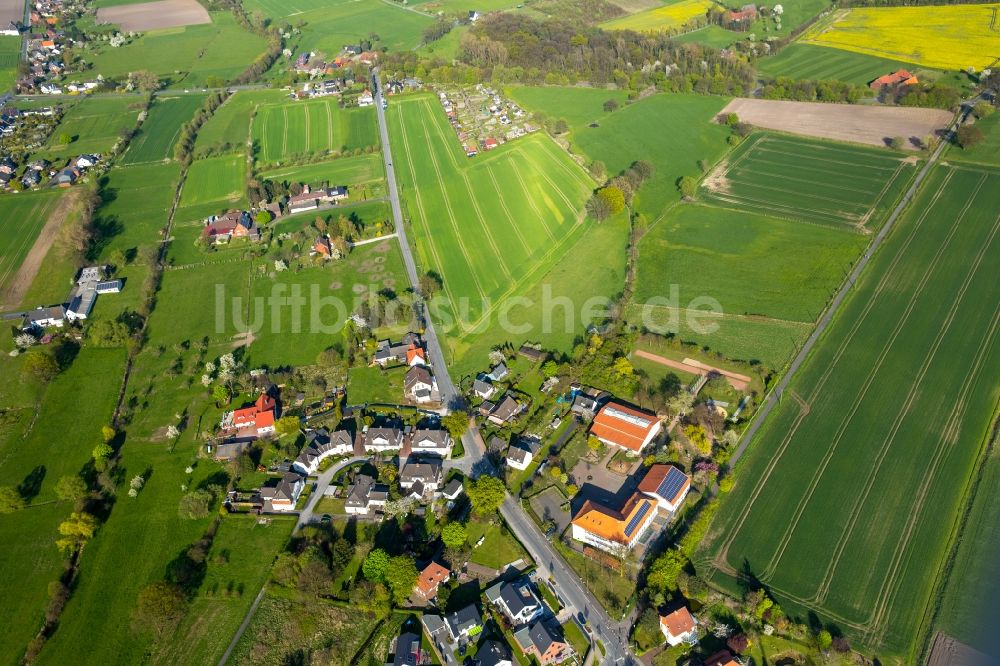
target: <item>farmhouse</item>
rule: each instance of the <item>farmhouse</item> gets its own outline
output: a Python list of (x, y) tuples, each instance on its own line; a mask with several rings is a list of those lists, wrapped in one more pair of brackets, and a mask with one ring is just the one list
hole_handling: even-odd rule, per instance
[(88, 318), (98, 294), (120, 293), (124, 281), (119, 279), (111, 280), (103, 280), (104, 268), (95, 266), (82, 269), (75, 285), (70, 294), (66, 314), (71, 321)]
[(878, 77), (869, 83), (869, 88), (877, 92), (885, 88), (894, 88), (898, 86), (908, 86), (918, 84), (919, 82), (918, 78), (907, 70), (901, 69), (895, 72)]
[(319, 195), (310, 191), (308, 187), (301, 193), (290, 197), (287, 203), (290, 213), (296, 213), (311, 210), (318, 208), (318, 203)]
[(658, 507), (662, 510), (672, 513), (677, 511), (690, 489), (691, 483), (690, 477), (678, 468), (672, 465), (662, 464), (654, 464), (648, 471), (638, 487), (639, 491), (657, 501)]
[(668, 644), (674, 646), (684, 642), (692, 644), (697, 643), (697, 624), (687, 607), (683, 606), (666, 615), (660, 616), (660, 628)]
[(440, 584), (448, 580), (451, 574), (450, 570), (442, 565), (435, 562), (431, 561), (421, 572), (416, 585), (415, 590), (418, 595), (425, 599), (433, 599), (436, 595)]
[(733, 10), (729, 11), (726, 15), (726, 19), (731, 29), (744, 29), (758, 19), (758, 10), (754, 4), (748, 4), (741, 7), (739, 11)]
[(572, 520), (572, 537), (576, 540), (608, 552), (612, 552), (621, 547), (633, 548), (643, 536), (651, 524), (656, 514), (654, 501), (637, 492), (628, 498), (621, 509), (617, 510), (592, 500), (586, 500)]
[(499, 582), (486, 590), (486, 596), (492, 604), (502, 611), (514, 627), (527, 624), (541, 617), (545, 613), (545, 608), (527, 580), (522, 578), (511, 582)]
[(381, 452), (393, 450), (399, 450), (402, 446), (403, 435), (402, 431), (394, 428), (375, 427), (366, 429), (362, 436), (363, 448), (367, 451)]
[(515, 639), (525, 655), (536, 658), (542, 666), (559, 663), (570, 657), (574, 653), (559, 630), (541, 621), (536, 621), (533, 625), (523, 627), (514, 634)]
[(265, 392), (250, 406), (227, 412), (223, 415), (220, 427), (223, 434), (237, 433), (241, 436), (261, 436), (275, 432), (274, 422), (278, 414), (278, 403), (269, 393)]
[(404, 378), (404, 395), (409, 400), (421, 404), (440, 401), (440, 396), (437, 381), (428, 368), (420, 365), (413, 365), (407, 372)]
[(655, 414), (629, 406), (619, 402), (613, 401), (604, 405), (597, 414), (591, 427), (590, 433), (606, 444), (618, 446), (629, 451), (640, 453), (661, 430), (662, 424)]
[(293, 511), (305, 485), (303, 477), (296, 473), (290, 472), (285, 474), (279, 479), (273, 479), (259, 489), (257, 501), (262, 504), (264, 512), (276, 512)]
[(380, 484), (376, 484), (374, 478), (359, 473), (348, 488), (345, 503), (345, 512), (352, 515), (360, 515), (369, 514), (377, 510), (384, 509), (389, 493), (388, 487)]
[(245, 238), (252, 241), (259, 241), (261, 237), (261, 232), (248, 211), (232, 211), (220, 216), (211, 216), (206, 219), (202, 232), (202, 237), (210, 242), (218, 244), (225, 243), (234, 238)]
[(325, 202), (336, 202), (344, 200), (349, 197), (348, 188), (345, 186), (334, 186), (320, 191), (319, 200)]
[(49, 327), (63, 327), (66, 319), (66, 311), (65, 306), (61, 305), (47, 307), (39, 307), (34, 310), (9, 315), (5, 315), (4, 319), (21, 319), (21, 331), (37, 331)]
[(329, 433), (323, 428), (307, 433), (306, 438), (306, 444), (293, 465), (296, 470), (307, 475), (316, 473), (322, 460), (327, 458), (348, 455), (353, 452), (353, 439), (347, 431), (340, 430)]

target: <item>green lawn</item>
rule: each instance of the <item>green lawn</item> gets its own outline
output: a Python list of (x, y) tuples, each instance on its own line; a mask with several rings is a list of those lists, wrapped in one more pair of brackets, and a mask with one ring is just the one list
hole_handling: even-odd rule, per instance
[(757, 21), (749, 27), (748, 31), (756, 34), (758, 40), (770, 37), (785, 37), (799, 26), (805, 23), (825, 10), (834, 9), (834, 4), (829, 0), (792, 0), (780, 3), (783, 9), (779, 29), (774, 19), (770, 17), (770, 13), (762, 14), (762, 18)]
[(981, 304), (1000, 300), (1000, 288), (988, 259), (999, 250), (1000, 173), (942, 166), (935, 170), (793, 382), (737, 469), (735, 489), (723, 501), (697, 564), (700, 574), (734, 590), (734, 572), (749, 567), (793, 617), (813, 611), (849, 636), (856, 645), (912, 664), (918, 644), (927, 637), (927, 610), (965, 489), (993, 420), (1000, 391), (1000, 348), (996, 344), (1000, 313)]
[[(50, 136), (45, 147), (40, 151), (40, 155), (52, 160), (71, 157), (83, 153), (94, 153), (107, 155), (118, 140), (121, 131), (135, 126), (142, 104), (133, 98), (101, 97), (103, 98), (85, 98), (67, 109), (60, 124)], [(72, 143), (64, 145), (59, 142), (59, 138), (64, 133), (73, 138)]]
[[(700, 297), (715, 299), (726, 314), (755, 316), (805, 322), (815, 321), (868, 241), (866, 236), (853, 231), (833, 229), (709, 206), (678, 205), (644, 235), (640, 243), (635, 302), (655, 304), (661, 298), (664, 306), (684, 309)], [(671, 304), (671, 288), (678, 286), (678, 299)]]
[(744, 38), (744, 34), (731, 31), (716, 25), (712, 25), (683, 34), (673, 38), (673, 40), (679, 43), (691, 43), (703, 45), (718, 49), (726, 48), (739, 41)]
[(468, 540), (469, 544), (475, 544), (482, 535), (486, 537), (482, 545), (475, 548), (469, 558), (471, 562), (491, 568), (498, 569), (519, 559), (523, 559), (527, 563), (531, 563), (531, 558), (516, 539), (509, 531), (505, 525), (495, 526), (490, 525), (486, 520), (476, 518), (467, 523)]
[(916, 166), (901, 154), (877, 148), (826, 142), (763, 132), (754, 134), (740, 145), (702, 184), (701, 196), (721, 205), (792, 220), (836, 226), (849, 225), (857, 227), (878, 228), (916, 174)]
[[(164, 272), (156, 309), (149, 323), (150, 339), (168, 346), (186, 340), (196, 341), (207, 335), (213, 343), (231, 342), (232, 336), (245, 328), (248, 319), (246, 315), (248, 305), (246, 299), (251, 267), (250, 262), (239, 261), (171, 270)], [(177, 321), (184, 321), (184, 326), (177, 326)]]
[(978, 163), (996, 166), (1000, 166), (1000, 112), (995, 111), (990, 117), (976, 121), (975, 125), (981, 129), (985, 137), (983, 141), (969, 149), (965, 149), (955, 146), (949, 149), (947, 156), (949, 160)]
[(565, 638), (582, 660), (587, 653), (590, 642), (574, 619), (561, 624)]
[(116, 249), (124, 251), (158, 243), (161, 237), (160, 232), (167, 222), (180, 170), (176, 163), (152, 163), (111, 170), (103, 193), (106, 201), (96, 212), (97, 223), (107, 228), (107, 239), (102, 251), (104, 256)]
[[(786, 76), (797, 79), (826, 80), (838, 80), (860, 86), (865, 86), (874, 79), (884, 74), (903, 68), (912, 70), (912, 64), (823, 46), (801, 43), (794, 43), (787, 46), (774, 56), (760, 59), (759, 70), (763, 75), (770, 77)], [(914, 70), (921, 79), (925, 78), (925, 71)]]
[(262, 106), (258, 109), (253, 122), (253, 139), (259, 147), (258, 159), (265, 164), (278, 164), (287, 158), (315, 155), (329, 155), (378, 145), (375, 110), (371, 108), (340, 108), (334, 99), (323, 98), (316, 100), (290, 102)]
[(286, 92), (278, 90), (256, 90), (238, 91), (227, 99), (204, 124), (199, 131), (196, 143), (196, 153), (211, 150), (217, 152), (243, 152), (250, 135), (252, 116), (261, 104), (278, 103), (288, 100)]
[(622, 575), (568, 547), (556, 538), (553, 543), (560, 554), (607, 611), (612, 620), (619, 619), (625, 607), (635, 588), (635, 582), (629, 575)]
[(535, 96), (522, 89), (513, 95), (529, 109), (545, 111), (555, 95), (562, 94), (564, 102), (554, 108), (571, 107), (578, 104), (589, 111), (576, 117), (579, 122), (572, 122), (570, 138), (574, 151), (583, 153), (591, 160), (603, 161), (610, 177), (624, 170), (637, 160), (648, 160), (654, 167), (654, 176), (640, 189), (638, 209), (653, 221), (667, 205), (681, 199), (675, 183), (682, 176), (700, 176), (699, 159), (710, 166), (725, 153), (728, 130), (712, 122), (727, 101), (723, 98), (696, 95), (658, 94), (625, 106), (609, 115), (600, 110), (601, 96), (589, 90), (570, 88), (556, 88), (536, 99), (542, 106), (529, 104)]
[(173, 149), (183, 124), (191, 120), (195, 112), (203, 104), (204, 96), (191, 94), (174, 97), (157, 96), (147, 117), (136, 136), (132, 140), (122, 160), (125, 165), (166, 160), (174, 157)]
[(298, 25), (300, 21), (305, 24), (297, 41), (297, 51), (319, 51), (331, 58), (339, 53), (345, 44), (354, 44), (375, 32), (380, 37), (380, 44), (393, 51), (410, 50), (420, 45), (423, 30), (433, 23), (433, 18), (424, 14), (409, 10), (402, 5), (373, 0), (277, 0), (249, 0), (246, 5), (248, 11), (260, 10), (264, 15), (278, 21), (288, 21)]
[(622, 107), (627, 103), (627, 91), (614, 89), (547, 87), (513, 86), (506, 89), (505, 93), (525, 108), (543, 113), (550, 118), (565, 120), (574, 131), (578, 131), (593, 123), (599, 123), (611, 116), (602, 108), (605, 102), (612, 100)]
[(403, 399), (403, 381), (407, 368), (400, 367), (383, 370), (378, 366), (365, 367), (354, 367), (349, 370), (347, 392), (350, 404), (382, 403), (398, 404)]
[(460, 52), (461, 42), (462, 38), (469, 30), (469, 26), (456, 26), (449, 31), (446, 35), (437, 40), (423, 46), (416, 50), (417, 53), (423, 56), (431, 58), (439, 58), (448, 61), (456, 59)]
[(216, 76), (229, 80), (240, 74), (267, 47), (264, 39), (242, 29), (229, 12), (211, 12), (212, 22), (208, 24), (149, 31), (126, 46), (118, 48), (102, 45), (97, 53), (89, 50), (80, 53), (86, 60), (93, 63), (93, 72), (102, 74), (107, 78), (121, 78), (136, 70), (147, 69), (167, 80), (172, 87), (183, 88), (204, 86), (208, 76)]
[(583, 205), (594, 185), (590, 178), (544, 135), (533, 134), (471, 159), (466, 156), (438, 103), (432, 97), (420, 95), (397, 100), (388, 108), (389, 131), (397, 151), (397, 168), (421, 271), (435, 270), (444, 278), (440, 317), (449, 316), (461, 319), (454, 334), (461, 335), (485, 325), (508, 296), (519, 295), (560, 258), (587, 227), (583, 222)]
[(5, 292), (10, 287), (25, 257), (31, 249), (49, 217), (56, 208), (60, 199), (60, 193), (52, 190), (43, 190), (38, 192), (22, 193), (15, 196), (6, 195), (0, 196), (0, 219), (4, 220), (4, 232), (0, 237), (0, 304), (9, 307), (16, 307), (19, 303), (6, 303)]
[(352, 198), (356, 195), (355, 188), (364, 189), (374, 194), (384, 192), (384, 182), (385, 174), (381, 153), (375, 152), (353, 157), (347, 157), (299, 166), (289, 166), (260, 173), (262, 178), (279, 182), (314, 184), (328, 182), (332, 185), (342, 184), (352, 188)]

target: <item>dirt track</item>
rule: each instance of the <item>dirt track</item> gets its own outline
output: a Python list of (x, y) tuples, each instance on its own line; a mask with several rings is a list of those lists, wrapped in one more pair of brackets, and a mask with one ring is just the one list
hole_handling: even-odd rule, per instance
[(642, 350), (636, 350), (634, 355), (671, 368), (692, 374), (701, 375), (711, 371), (725, 377), (732, 387), (739, 391), (745, 391), (749, 385), (751, 378), (743, 375), (727, 371), (687, 358), (682, 362), (677, 361)]
[[(40, 269), (49, 250), (55, 241), (64, 222), (69, 214), (76, 206), (79, 200), (74, 191), (63, 196), (43, 227), (8, 287), (0, 293), (0, 309), (11, 309), (24, 305), (22, 301)], [(33, 306), (38, 304), (26, 304)]]
[(101, 8), (97, 10), (97, 22), (117, 24), (124, 31), (143, 31), (209, 23), (211, 19), (206, 9), (195, 0), (158, 0), (160, 1)]
[(893, 136), (906, 138), (906, 149), (917, 150), (921, 139), (950, 125), (953, 115), (946, 111), (932, 109), (785, 101), (738, 98), (731, 101), (720, 114), (736, 113), (741, 120), (755, 126), (807, 136), (848, 141), (885, 147)]

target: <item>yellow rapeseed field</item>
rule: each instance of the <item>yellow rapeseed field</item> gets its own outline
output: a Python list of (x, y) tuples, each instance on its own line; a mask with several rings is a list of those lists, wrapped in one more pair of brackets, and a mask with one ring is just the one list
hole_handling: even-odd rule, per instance
[(675, 3), (612, 20), (604, 23), (601, 27), (611, 30), (632, 30), (640, 32), (660, 32), (668, 29), (681, 27), (694, 18), (705, 16), (707, 11), (714, 3), (710, 0), (682, 0)]
[(963, 70), (971, 66), (978, 70), (992, 65), (1000, 56), (1000, 4), (980, 4), (879, 8), (858, 8), (837, 13), (830, 21), (822, 21), (807, 32), (800, 41), (912, 63), (926, 67), (945, 70)]

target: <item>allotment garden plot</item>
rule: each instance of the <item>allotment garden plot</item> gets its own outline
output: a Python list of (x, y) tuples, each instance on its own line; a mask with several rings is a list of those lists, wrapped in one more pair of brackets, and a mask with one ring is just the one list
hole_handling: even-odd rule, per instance
[(967, 484), (977, 464), (997, 407), (1000, 371), (1000, 289), (993, 261), (1000, 249), (1000, 172), (941, 166), (934, 171), (919, 196), (867, 270), (841, 312), (783, 396), (738, 471), (735, 489), (723, 502), (697, 566), (717, 584), (735, 589), (738, 576), (749, 573), (760, 579), (793, 616), (813, 611), (869, 649), (915, 664), (915, 648), (925, 637), (935, 581), (944, 560)]
[(889, 151), (813, 141), (764, 133), (754, 135), (704, 180), (703, 197), (722, 205), (790, 219), (832, 225), (877, 226), (886, 212), (897, 200), (917, 171), (914, 161)]
[(396, 166), (413, 230), (420, 271), (436, 271), (443, 276), (444, 293), (456, 313), (467, 303), (468, 319), (476, 322), (490, 311), (485, 299), (493, 302), (518, 292), (532, 278), (554, 264), (582, 229), (583, 205), (594, 184), (569, 157), (545, 137), (535, 133), (473, 158), (467, 158), (434, 97), (420, 96), (394, 102), (389, 108), (389, 125), (396, 153)]
[(265, 163), (276, 163), (291, 157), (335, 153), (369, 148), (378, 145), (375, 112), (372, 108), (340, 109), (334, 99), (290, 102), (284, 104), (263, 106), (258, 110), (253, 127), (253, 138), (259, 147), (259, 160)]

